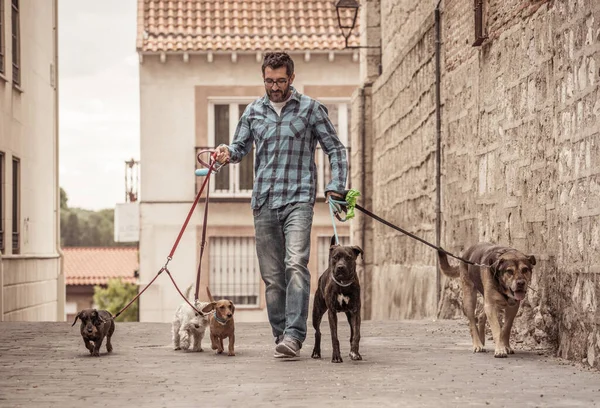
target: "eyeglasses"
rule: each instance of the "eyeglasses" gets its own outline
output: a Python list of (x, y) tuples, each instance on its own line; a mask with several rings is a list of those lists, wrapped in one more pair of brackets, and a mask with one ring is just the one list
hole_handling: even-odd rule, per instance
[(268, 78), (264, 80), (265, 85), (272, 87), (275, 83), (279, 86), (277, 87), (282, 87), (286, 85), (288, 83), (288, 79), (282, 78), (276, 80), (270, 79), (272, 78)]

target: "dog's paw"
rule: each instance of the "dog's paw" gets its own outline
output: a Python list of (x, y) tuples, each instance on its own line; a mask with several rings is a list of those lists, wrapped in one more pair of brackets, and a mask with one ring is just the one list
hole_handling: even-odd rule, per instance
[(174, 346), (173, 349), (175, 351), (181, 350), (181, 347), (179, 346)]
[(223, 352), (223, 350), (217, 350), (216, 353), (218, 354), (222, 354)]
[(351, 360), (356, 361), (362, 360), (362, 355), (361, 357), (360, 353), (351, 351), (349, 354), (349, 358), (350, 356)]
[(473, 353), (481, 353), (486, 352), (486, 350), (484, 346), (480, 345), (478, 346), (473, 346)]
[(93, 353), (92, 351), (92, 356), (95, 357), (99, 357), (100, 355), (98, 351), (94, 351)]
[(506, 347), (507, 353), (508, 354), (515, 354), (514, 350), (509, 346)]
[(331, 362), (334, 363), (341, 363), (344, 361), (339, 353), (334, 353), (332, 356)]
[(230, 352), (229, 351), (228, 356), (235, 356), (235, 352)]
[(107, 345), (107, 352), (109, 352), (109, 353), (113, 351), (113, 349), (112, 345)]
[(506, 358), (509, 353), (508, 350), (508, 348), (503, 346), (500, 346), (495, 349), (494, 357), (497, 358)]
[(314, 359), (319, 359), (321, 358), (321, 354), (320, 351), (316, 350), (313, 350), (311, 357)]

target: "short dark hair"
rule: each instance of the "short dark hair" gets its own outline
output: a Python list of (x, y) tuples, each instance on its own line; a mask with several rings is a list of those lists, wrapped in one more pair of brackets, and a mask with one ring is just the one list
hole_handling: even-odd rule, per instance
[(270, 53), (266, 53), (263, 60), (262, 69), (262, 73), (264, 77), (266, 67), (270, 67), (272, 69), (276, 69), (285, 66), (287, 75), (289, 78), (294, 72), (294, 63), (291, 57), (287, 53), (283, 52), (274, 52)]

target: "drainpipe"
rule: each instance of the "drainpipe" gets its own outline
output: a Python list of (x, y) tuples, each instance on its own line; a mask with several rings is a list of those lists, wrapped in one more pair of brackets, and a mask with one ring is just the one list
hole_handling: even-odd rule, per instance
[[(436, 81), (435, 85), (436, 93), (436, 245), (439, 247), (441, 243), (441, 94), (440, 90), (441, 86), (441, 65), (440, 61), (441, 45), (440, 25), (441, 27), (440, 8), (441, 0), (440, 0), (435, 9), (435, 69)], [(436, 255), (436, 309), (439, 308), (441, 293), (441, 281), (439, 263)]]
[[(366, 117), (366, 109), (365, 102), (366, 104), (365, 86), (360, 88), (361, 104), (361, 128), (360, 132), (361, 144), (361, 191), (364, 198), (366, 195), (366, 151), (366, 123), (365, 125)], [(361, 220), (361, 248), (366, 248), (366, 215), (362, 213)], [(365, 294), (370, 292), (370, 284), (366, 284), (367, 279), (366, 268), (366, 261), (363, 256), (363, 269), (365, 288)], [(371, 302), (365, 309), (365, 314), (364, 319), (366, 320), (370, 319), (371, 313)]]
[(63, 253), (61, 247), (60, 220), (61, 220), (60, 195), (59, 170), (59, 81), (58, 74), (59, 70), (58, 65), (59, 60), (58, 55), (58, 0), (54, 0), (53, 4), (54, 22), (53, 20), (54, 50), (54, 83), (55, 87), (54, 110), (55, 127), (54, 132), (54, 152), (55, 164), (56, 196), (55, 204), (56, 212), (55, 226), (56, 234), (56, 251), (58, 255), (57, 297), (57, 321), (65, 321), (65, 311), (66, 293), (65, 279), (63, 267)]

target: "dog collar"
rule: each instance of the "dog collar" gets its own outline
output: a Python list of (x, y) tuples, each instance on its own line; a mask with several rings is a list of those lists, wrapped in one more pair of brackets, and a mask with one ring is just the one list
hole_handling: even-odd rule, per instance
[(229, 320), (220, 318), (216, 312), (214, 312), (214, 317), (217, 322), (222, 325), (226, 325), (228, 321)]
[(339, 286), (343, 287), (347, 287), (350, 286), (353, 282), (353, 280), (352, 280), (347, 283), (342, 283), (335, 279), (334, 275), (332, 274), (331, 273), (331, 277), (334, 282)]

